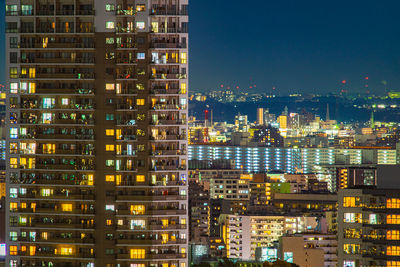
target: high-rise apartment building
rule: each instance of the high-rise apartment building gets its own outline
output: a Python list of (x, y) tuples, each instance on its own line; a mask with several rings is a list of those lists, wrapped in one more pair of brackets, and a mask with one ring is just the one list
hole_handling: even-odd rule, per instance
[(373, 187), (369, 187), (348, 189), (341, 189), (338, 193), (338, 267), (345, 267), (368, 266), (400, 266), (400, 195), (398, 186), (395, 186), (390, 189), (382, 189)]
[(7, 96), (7, 205), (8, 256), (6, 266), (148, 267), (187, 267), (187, 137), (188, 39), (188, 0), (6, 0), (7, 82), (9, 89)]

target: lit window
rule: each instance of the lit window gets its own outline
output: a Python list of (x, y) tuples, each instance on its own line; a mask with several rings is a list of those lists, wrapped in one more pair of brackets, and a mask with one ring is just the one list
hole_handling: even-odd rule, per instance
[(17, 139), (18, 137), (18, 129), (16, 128), (10, 128), (10, 138), (13, 139)]
[(13, 241), (17, 241), (18, 237), (18, 236), (17, 232), (12, 231), (11, 233), (10, 231), (10, 240)]
[(61, 205), (62, 211), (71, 212), (72, 212), (72, 204), (65, 204), (65, 203)]
[(385, 266), (390, 267), (400, 267), (400, 261), (387, 261), (387, 265)]
[(181, 64), (187, 64), (187, 54), (188, 53), (184, 52), (180, 54), (181, 56)]
[(387, 215), (387, 224), (400, 224), (400, 214), (395, 214), (393, 215)]
[(18, 203), (14, 202), (10, 202), (10, 211), (16, 211), (18, 208)]
[(114, 160), (106, 160), (106, 165), (107, 167), (111, 167), (114, 166)]
[(89, 174), (88, 177), (88, 185), (93, 185), (94, 183), (94, 175), (93, 174)]
[(106, 222), (107, 227), (108, 226), (112, 225), (112, 220), (111, 219), (107, 219)]
[(106, 136), (114, 136), (114, 129), (106, 129)]
[(145, 249), (130, 249), (130, 258), (133, 259), (144, 259), (145, 257)]
[(115, 40), (115, 39), (111, 37), (107, 37), (106, 40), (106, 44), (114, 44)]
[(145, 53), (137, 53), (137, 59), (141, 60), (145, 59)]
[(139, 107), (139, 105), (144, 105), (145, 103), (145, 99), (138, 99), (137, 98), (136, 103)]
[(183, 94), (186, 94), (187, 92), (187, 87), (186, 83), (181, 83), (180, 88), (181, 88), (181, 92), (179, 93)]
[(42, 123), (45, 124), (51, 124), (52, 122), (53, 114), (51, 113), (43, 113), (42, 116)]
[(145, 182), (145, 176), (143, 175), (136, 175), (136, 181), (139, 182)]
[(106, 175), (105, 179), (107, 183), (108, 182), (114, 182), (115, 180), (115, 176), (113, 175)]
[(145, 89), (144, 84), (141, 84), (140, 83), (136, 84), (137, 91), (138, 90), (144, 90)]
[(17, 246), (10, 246), (10, 255), (17, 255), (18, 253), (18, 251)]
[(136, 22), (136, 28), (140, 30), (144, 30), (145, 28), (145, 22)]
[(10, 188), (10, 198), (17, 198), (18, 196), (18, 189), (16, 188)]
[(63, 106), (69, 105), (69, 99), (67, 98), (62, 98), (61, 101), (62, 105), (65, 105)]
[(139, 12), (145, 11), (145, 5), (143, 4), (137, 4), (136, 7), (136, 11)]
[(47, 189), (43, 188), (41, 189), (41, 193), (40, 195), (44, 197), (47, 197), (52, 195), (53, 194), (53, 190), (51, 189)]
[(107, 144), (109, 145), (106, 145), (106, 151), (114, 151), (115, 147), (115, 146), (111, 144)]
[(115, 84), (111, 83), (107, 83), (106, 86), (106, 90), (114, 90), (115, 88)]
[(56, 102), (54, 98), (46, 97), (44, 98), (43, 99), (43, 108), (53, 108), (55, 103), (56, 103)]
[(106, 119), (107, 121), (111, 121), (114, 120), (114, 114), (106, 114)]
[(146, 224), (145, 220), (130, 220), (130, 229), (133, 230), (141, 229), (145, 229)]
[(116, 10), (115, 9), (115, 5), (113, 4), (106, 4), (106, 11), (109, 12)]
[(106, 29), (114, 29), (115, 27), (115, 22), (111, 21), (107, 21), (109, 22), (106, 22)]
[(400, 256), (400, 246), (387, 246), (387, 255), (390, 256)]
[[(356, 204), (356, 198), (354, 197), (344, 197), (343, 206), (344, 207), (357, 207)], [(357, 201), (359, 201), (359, 198), (357, 198)]]
[(14, 168), (14, 169), (18, 168), (18, 159), (16, 158), (10, 158), (10, 168)]
[(398, 230), (391, 230), (387, 231), (387, 238), (385, 239), (390, 240), (400, 240), (400, 231)]
[(29, 78), (35, 78), (36, 74), (36, 69), (34, 68), (29, 68)]
[(387, 208), (394, 209), (399, 209), (400, 207), (400, 199), (394, 198), (390, 198), (392, 199), (387, 199)]
[(43, 144), (43, 154), (53, 154), (55, 153), (55, 149), (56, 145), (54, 144)]
[(131, 214), (134, 215), (143, 215), (145, 212), (145, 206), (143, 205), (131, 205), (130, 208)]
[(10, 93), (13, 94), (17, 94), (18, 92), (18, 83), (10, 83)]
[(358, 244), (344, 244), (344, 253), (347, 254), (359, 254), (360, 252), (360, 245)]
[(60, 255), (71, 255), (73, 254), (73, 250), (72, 247), (62, 247), (60, 250)]
[(41, 233), (41, 237), (43, 240), (47, 240), (48, 238), (48, 232), (43, 232)]
[(114, 211), (115, 210), (115, 206), (113, 205), (106, 205), (105, 208), (106, 211)]
[(14, 67), (12, 67), (8, 70), (10, 70), (10, 78), (18, 78), (18, 68)]

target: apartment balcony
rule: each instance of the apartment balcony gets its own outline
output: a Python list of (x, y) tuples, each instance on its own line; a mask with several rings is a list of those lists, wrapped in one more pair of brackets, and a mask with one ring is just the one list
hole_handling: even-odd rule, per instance
[(170, 9), (162, 8), (158, 8), (156, 9), (152, 9), (150, 14), (154, 16), (188, 16), (188, 10), (180, 9), (182, 10), (176, 9)]
[(77, 126), (94, 126), (95, 121), (93, 120), (89, 120), (75, 119), (77, 120), (71, 119), (55, 119), (50, 122), (43, 122), (43, 123), (36, 119), (20, 119), (20, 124), (35, 125), (47, 125), (49, 126), (51, 124), (53, 126), (57, 125), (64, 126), (68, 124), (68, 125)]
[(155, 172), (160, 171), (158, 172), (167, 171), (172, 171), (183, 170), (187, 170), (186, 165), (181, 165), (177, 166), (173, 165), (175, 166), (155, 166), (150, 168), (150, 171), (154, 171)]
[(70, 216), (87, 215), (95, 215), (95, 211), (93, 210), (80, 210), (76, 209), (71, 212), (67, 212), (62, 210), (59, 208), (42, 208), (38, 207), (36, 208), (19, 208), (16, 210), (11, 210), (11, 212), (28, 213), (32, 213), (39, 214), (43, 213), (44, 214), (48, 214), (61, 213), (64, 215)]
[(152, 120), (151, 125), (156, 126), (177, 126), (186, 125), (186, 120), (156, 120), (158, 121), (153, 121)]
[(177, 209), (171, 209), (173, 208), (167, 209), (152, 209), (148, 208), (143, 214), (135, 214), (130, 211), (131, 210), (126, 210), (118, 209), (116, 213), (117, 217), (119, 215), (126, 215), (145, 216), (151, 216), (155, 215), (166, 216), (172, 216), (185, 215), (187, 214), (187, 210)]
[(70, 200), (95, 200), (95, 193), (89, 194), (72, 193), (74, 192), (66, 194), (66, 193), (51, 194), (53, 195), (46, 197), (42, 196), (39, 194), (28, 193), (23, 195), (19, 194), (18, 197), (22, 199), (34, 199), (40, 201), (40, 200), (44, 201), (57, 200), (61, 200), (65, 201)]
[(117, 104), (115, 108), (117, 109), (115, 110), (136, 110), (136, 106), (127, 104)]
[(150, 48), (157, 49), (185, 49), (187, 48), (187, 44), (185, 43), (173, 43), (157, 42), (153, 42), (150, 44)]
[(84, 170), (89, 171), (93, 171), (95, 170), (95, 166), (93, 165), (75, 165), (57, 164), (36, 164), (36, 169), (41, 170), (62, 170), (66, 171), (73, 170), (80, 171)]
[(82, 48), (86, 49), (95, 48), (94, 43), (92, 44), (83, 43), (79, 42), (73, 43), (64, 43), (50, 42), (45, 45), (42, 43), (27, 43), (21, 42), (18, 46), (22, 49), (26, 48), (27, 49), (31, 48), (38, 49), (77, 49)]
[(186, 151), (177, 149), (173, 149), (175, 150), (158, 150), (150, 152), (150, 155), (153, 156), (175, 156), (186, 155)]
[(163, 95), (167, 94), (174, 95), (181, 94), (181, 90), (177, 88), (170, 88), (168, 89), (162, 88), (158, 89), (151, 89), (150, 94), (155, 95)]
[(133, 64), (137, 64), (137, 60), (136, 59), (120, 58), (121, 59), (116, 59), (115, 62), (117, 65), (122, 65), (127, 64), (131, 65)]
[(117, 231), (130, 231), (134, 230), (139, 232), (141, 231), (145, 232), (146, 231), (155, 231), (153, 230), (167, 231), (182, 230), (187, 229), (187, 225), (185, 224), (172, 224), (164, 225), (160, 223), (158, 224), (148, 224), (146, 228), (138, 227), (133, 227), (135, 228), (131, 229), (130, 225), (117, 225)]
[(29, 77), (29, 75), (20, 75), (20, 78), (25, 79), (30, 79), (34, 80), (45, 79), (55, 80), (60, 79), (58, 80), (71, 79), (77, 80), (84, 79), (95, 79), (95, 74), (93, 73), (62, 73), (58, 72), (56, 73), (36, 73), (36, 77)]
[(59, 179), (44, 179), (36, 178), (34, 179), (26, 179), (22, 181), (20, 180), (11, 180), (11, 183), (16, 184), (26, 184), (45, 185), (53, 185), (72, 186), (78, 186), (82, 185), (83, 186), (87, 186), (89, 181), (80, 179), (73, 180)]
[[(184, 253), (177, 253), (173, 252), (175, 253), (158, 253), (160, 254), (150, 253), (146, 254), (145, 258), (143, 259), (137, 259), (140, 260), (158, 260), (162, 261), (176, 259), (184, 259), (186, 258), (186, 254)], [(127, 260), (125, 259), (136, 260), (130, 258), (130, 254), (126, 253), (127, 254), (117, 254), (116, 257), (117, 260)]]
[(126, 27), (121, 26), (123, 27), (118, 27), (118, 25), (115, 29), (115, 31), (118, 35), (119, 32), (120, 34), (123, 33), (127, 33), (131, 34), (136, 33), (136, 29), (135, 28), (124, 26)]
[(43, 228), (50, 229), (54, 230), (58, 228), (66, 228), (74, 230), (84, 229), (85, 230), (94, 230), (95, 228), (95, 224), (82, 223), (77, 220), (75, 220), (75, 218), (70, 219), (70, 218), (64, 221), (55, 219), (51, 222), (47, 222), (37, 221), (33, 220), (32, 222), (24, 224), (25, 223), (19, 223), (16, 225), (11, 225), (11, 227), (36, 228)]
[(187, 28), (178, 28), (180, 27), (174, 28), (160, 28), (160, 27), (156, 29), (154, 27), (151, 31), (152, 34), (171, 34), (184, 33), (188, 33), (188, 32)]
[(59, 16), (74, 16), (75, 14), (75, 10), (67, 9), (58, 9), (60, 10), (56, 10), (56, 15)]
[(182, 110), (186, 109), (187, 106), (186, 105), (172, 104), (155, 104), (154, 106), (150, 106), (151, 109), (156, 110)]
[(150, 77), (151, 80), (172, 80), (187, 79), (187, 75), (185, 74), (178, 73), (174, 74), (166, 74), (162, 73), (160, 74), (152, 74)]
[(78, 253), (78, 252), (71, 255), (59, 255), (61, 254), (55, 255), (54, 252), (38, 252), (38, 250), (37, 249), (34, 256), (30, 255), (29, 251), (18, 251), (18, 256), (21, 257), (27, 257), (31, 259), (35, 258), (46, 257), (61, 259), (61, 258), (70, 259), (76, 258), (83, 259), (94, 259), (94, 254), (88, 253)]
[(33, 139), (42, 140), (40, 139), (47, 140), (51, 139), (53, 140), (60, 139), (60, 141), (64, 141), (68, 139), (71, 140), (84, 140), (86, 141), (95, 140), (94, 135), (78, 134), (73, 135), (65, 134), (49, 134), (31, 133), (33, 134), (26, 135), (22, 135), (21, 134), (20, 139)]
[(187, 185), (183, 182), (181, 181), (158, 181), (155, 183), (150, 183), (152, 182), (146, 183), (139, 183), (133, 180), (124, 180), (116, 187), (129, 187), (133, 186), (140, 187), (152, 187), (150, 188), (157, 187), (168, 187), (183, 186)]
[(116, 49), (131, 49), (136, 48), (135, 43), (123, 43), (125, 42), (117, 44), (116, 45)]
[(33, 239), (29, 237), (23, 237), (19, 236), (18, 239), (19, 242), (29, 242), (37, 244), (44, 243), (51, 243), (68, 244), (94, 244), (96, 239), (92, 238), (85, 238), (81, 239), (80, 237), (66, 238), (59, 236), (61, 237), (50, 237), (46, 239), (43, 239), (39, 237), (36, 237), (35, 240), (31, 240)]
[(20, 60), (20, 63), (37, 64), (86, 64), (95, 64), (95, 59), (93, 58), (77, 58), (73, 59), (69, 58), (41, 58), (35, 57), (37, 58), (29, 59), (30, 58)]
[(79, 16), (94, 16), (96, 14), (95, 10), (81, 10), (79, 9), (76, 11), (76, 15)]
[(117, 239), (116, 242), (117, 245), (136, 245), (145, 246), (164, 245), (180, 245), (188, 243), (186, 242), (188, 241), (184, 239), (170, 240), (166, 241), (160, 240), (156, 240), (136, 239)]
[(181, 140), (182, 141), (186, 140), (186, 135), (178, 134), (174, 135), (164, 135), (152, 136), (151, 135), (150, 140), (155, 141), (177, 141)]
[(137, 12), (135, 11), (137, 10), (131, 9), (118, 9), (115, 11), (115, 15), (118, 16), (135, 16)]
[(129, 195), (117, 195), (116, 198), (117, 201), (151, 201), (149, 202), (156, 201), (173, 201), (186, 200), (187, 198), (186, 196), (176, 195), (169, 195), (149, 196)]
[(81, 110), (81, 111), (85, 110), (92, 111), (96, 108), (94, 104), (76, 104), (60, 105), (56, 105), (44, 106), (41, 104), (34, 103), (30, 102), (25, 102), (27, 103), (21, 103), (19, 107), (21, 109), (25, 109), (32, 110), (36, 109), (45, 110)]

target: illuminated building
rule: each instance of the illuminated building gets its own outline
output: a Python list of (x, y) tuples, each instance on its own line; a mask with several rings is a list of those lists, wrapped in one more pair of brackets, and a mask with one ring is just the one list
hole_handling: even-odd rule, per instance
[[(220, 160), (231, 161), (233, 169), (239, 169), (245, 172), (255, 173), (271, 171), (282, 171), (286, 173), (312, 173), (316, 172), (316, 166), (340, 164), (344, 164), (359, 165), (365, 162), (381, 165), (395, 165), (397, 152), (395, 149), (344, 149), (322, 148), (280, 148), (241, 146), (203, 145), (190, 145), (188, 149), (189, 161), (197, 160), (205, 162), (207, 166), (211, 166), (213, 161)], [(374, 156), (366, 157), (373, 151)]]
[(356, 188), (352, 189), (345, 189), (339, 190), (338, 199), (338, 267), (344, 267), (369, 266), (388, 266), (386, 267), (400, 266), (400, 190), (398, 189)]
[(314, 233), (309, 234), (299, 234), (288, 236), (284, 236), (280, 238), (280, 241), (278, 253), (280, 259), (287, 261), (291, 258), (291, 262), (296, 264), (299, 266), (305, 266), (318, 267), (322, 266), (327, 267), (337, 267), (337, 239), (336, 235), (333, 235)]
[(188, 0), (174, 1), (144, 0), (55, 0), (6, 0), (7, 87), (11, 88), (7, 94), (7, 213), (8, 253), (7, 266), (142, 267), (149, 266), (187, 267), (187, 152), (188, 26)]
[(258, 108), (257, 111), (257, 124), (260, 125), (264, 125), (264, 109), (262, 108)]
[(310, 231), (317, 226), (316, 217), (285, 216), (275, 216), (271, 215), (265, 216), (243, 216), (222, 214), (220, 217), (221, 224), (223, 225), (223, 236), (226, 246), (228, 258), (247, 260), (254, 260), (256, 256), (256, 247), (268, 247), (273, 245), (273, 242), (278, 241), (281, 236), (288, 233), (291, 234)]
[(235, 116), (235, 124), (237, 131), (243, 132), (247, 132), (248, 130), (248, 119), (247, 115), (243, 115), (239, 114)]

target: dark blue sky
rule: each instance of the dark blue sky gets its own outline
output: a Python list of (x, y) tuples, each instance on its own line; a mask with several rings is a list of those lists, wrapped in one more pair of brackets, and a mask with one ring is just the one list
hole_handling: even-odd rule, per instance
[[(190, 0), (190, 63), (191, 89), (198, 90), (216, 89), (221, 84), (233, 86), (239, 85), (241, 89), (246, 89), (252, 84), (257, 84), (257, 90), (269, 90), (274, 86), (283, 93), (292, 92), (328, 92), (340, 89), (340, 80), (348, 80), (347, 87), (352, 91), (364, 91), (364, 77), (368, 75), (370, 91), (378, 92), (384, 89), (381, 80), (387, 80), (389, 89), (400, 90), (400, 17), (398, 13), (400, 9), (400, 0), (337, 0), (333, 1), (309, 0), (266, 0), (262, 1), (216, 0)], [(4, 19), (0, 19), (2, 39), (0, 51), (4, 51)], [(1, 57), (0, 81), (4, 81), (4, 57)], [(1, 14), (4, 14), (4, 1), (2, 1)]]
[(370, 90), (378, 92), (383, 89), (382, 80), (387, 80), (389, 88), (400, 90), (400, 0), (333, 0), (329, 1), (313, 0), (280, 0), (252, 1), (192, 0), (190, 17), (191, 61), (191, 88), (197, 90), (217, 88), (219, 84), (237, 84), (246, 89), (251, 83), (256, 83), (259, 90), (270, 90), (274, 85), (283, 92), (328, 92), (339, 89), (341, 80), (348, 80), (348, 90), (364, 92), (364, 77), (368, 76)]

